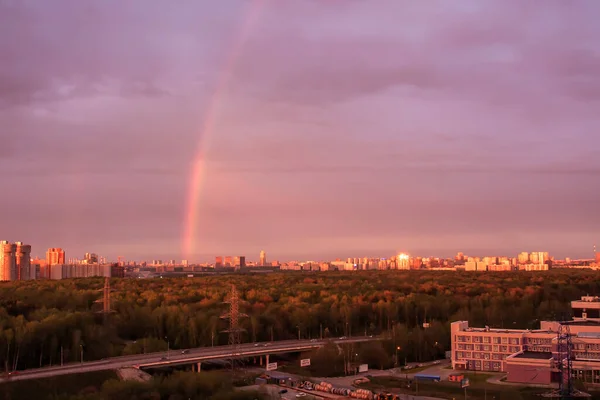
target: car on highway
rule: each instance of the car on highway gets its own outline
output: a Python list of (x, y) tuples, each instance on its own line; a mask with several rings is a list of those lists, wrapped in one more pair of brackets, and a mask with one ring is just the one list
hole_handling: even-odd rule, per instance
[(296, 395), (297, 398), (304, 397), (307, 395), (305, 394), (307, 393), (301, 392), (297, 394)]
[(432, 363), (436, 365), (441, 363), (441, 361), (437, 360)]
[(189, 350), (185, 350), (181, 351), (182, 356), (184, 354), (189, 354)]
[(345, 336), (343, 336), (338, 339), (343, 340), (344, 340), (348, 338)]
[(255, 343), (254, 346), (254, 347), (258, 347), (261, 345), (259, 343)]
[(262, 346), (265, 347), (266, 347), (270, 345), (269, 343), (266, 343)]
[(316, 339), (311, 339), (310, 342), (315, 342), (318, 340)]
[(284, 394), (288, 392), (288, 391), (287, 389), (283, 389), (279, 391), (279, 394)]
[(161, 357), (159, 361), (166, 361), (169, 359), (166, 357)]

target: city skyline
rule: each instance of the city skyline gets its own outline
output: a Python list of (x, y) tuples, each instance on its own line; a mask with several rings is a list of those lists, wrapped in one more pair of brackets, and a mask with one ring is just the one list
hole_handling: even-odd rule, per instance
[(9, 56), (0, 63), (1, 182), (12, 194), (0, 196), (0, 239), (30, 243), (36, 256), (55, 246), (80, 255), (92, 250), (109, 258), (211, 260), (216, 254), (256, 254), (264, 248), (270, 259), (319, 259), (406, 253), (451, 256), (456, 253), (511, 255), (540, 248), (558, 257), (592, 258), (592, 246), (600, 241), (598, 201), (600, 130), (600, 27), (595, 21), (600, 2), (548, 2), (543, 9), (520, 1), (492, 2), (465, 1), (451, 9), (443, 2), (380, 1), (379, 8), (359, 2), (194, 2), (175, 8), (153, 1), (79, 3), (59, 0), (54, 2), (1, 2), (0, 23), (7, 33), (0, 38), (0, 50)]
[[(520, 263), (526, 263), (521, 258), (538, 257), (545, 257), (545, 260), (589, 260), (600, 263), (600, 252), (594, 244), (591, 254), (583, 257), (575, 257), (568, 255), (560, 257), (551, 252), (535, 250), (525, 250), (512, 254), (500, 253), (492, 251), (485, 253), (474, 253), (457, 250), (452, 254), (434, 254), (403, 252), (389, 252), (385, 254), (364, 254), (360, 255), (354, 254), (338, 255), (330, 257), (303, 257), (281, 258), (276, 257), (267, 259), (267, 254), (266, 250), (261, 250), (256, 258), (247, 254), (237, 254), (230, 252), (219, 255), (211, 254), (204, 259), (196, 260), (170, 258), (145, 256), (136, 258), (123, 255), (112, 257), (86, 252), (81, 259), (79, 256), (71, 257), (66, 257), (63, 248), (48, 248), (42, 256), (31, 250), (32, 246), (27, 244), (27, 253), (31, 255), (31, 260), (41, 260), (51, 265), (58, 264), (69, 264), (76, 263), (95, 264), (101, 259), (101, 263), (109, 263), (125, 261), (148, 262), (154, 263), (158, 262), (168, 264), (190, 264), (230, 263), (234, 258), (238, 262), (242, 259), (257, 265), (270, 265), (272, 260), (278, 262), (326, 262), (355, 259), (375, 259), (388, 260), (397, 258), (401, 260), (428, 259), (453, 260), (482, 259), (494, 258), (499, 259), (516, 260)], [(11, 242), (6, 240), (1, 242), (11, 246), (21, 246), (22, 242)]]

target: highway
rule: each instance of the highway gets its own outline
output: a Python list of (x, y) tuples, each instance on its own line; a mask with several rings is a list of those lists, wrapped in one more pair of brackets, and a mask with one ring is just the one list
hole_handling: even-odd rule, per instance
[[(8, 377), (4, 376), (0, 378), (0, 382), (35, 379), (72, 374), (117, 369), (127, 367), (159, 367), (192, 364), (204, 361), (251, 357), (270, 354), (288, 353), (309, 350), (323, 346), (328, 340), (313, 339), (311, 340), (295, 340), (255, 343), (246, 343), (239, 345), (236, 350), (231, 346), (204, 347), (184, 350), (171, 350), (167, 356), (167, 351), (109, 358), (97, 361), (89, 361), (81, 363), (72, 363), (61, 366), (46, 367), (16, 371)], [(355, 337), (332, 339), (328, 339), (335, 343), (357, 343), (382, 339), (380, 337)]]

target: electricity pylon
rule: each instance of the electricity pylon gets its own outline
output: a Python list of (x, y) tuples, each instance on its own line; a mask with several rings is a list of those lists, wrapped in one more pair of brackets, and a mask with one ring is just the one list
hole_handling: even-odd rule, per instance
[(227, 333), (229, 338), (228, 343), (232, 348), (232, 356), (230, 361), (232, 371), (236, 369), (236, 362), (242, 362), (235, 356), (239, 356), (239, 346), (241, 343), (241, 333), (245, 331), (239, 324), (239, 319), (248, 315), (239, 312), (239, 297), (236, 286), (232, 283), (231, 287), (231, 291), (228, 297), (224, 303), (229, 305), (229, 310), (221, 316), (221, 319), (229, 320), (229, 328), (222, 332)]

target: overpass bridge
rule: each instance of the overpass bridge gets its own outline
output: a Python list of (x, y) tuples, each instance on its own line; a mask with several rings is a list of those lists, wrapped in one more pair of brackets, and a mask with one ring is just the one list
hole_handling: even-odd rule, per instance
[(236, 348), (232, 346), (201, 347), (192, 349), (176, 350), (109, 358), (96, 361), (88, 361), (80, 363), (72, 363), (62, 366), (46, 367), (16, 371), (7, 376), (0, 377), (0, 382), (36, 379), (64, 375), (118, 369), (127, 367), (144, 368), (156, 368), (183, 365), (193, 365), (205, 361), (252, 357), (306, 351), (321, 347), (329, 342), (340, 344), (358, 343), (379, 340), (383, 337), (365, 336), (359, 337), (339, 338), (331, 339), (293, 340), (257, 343), (247, 343), (241, 344)]

